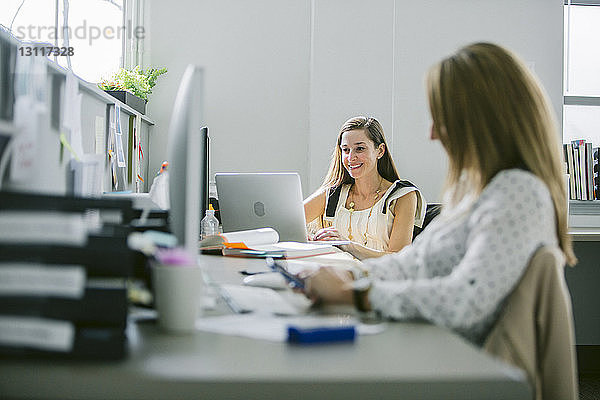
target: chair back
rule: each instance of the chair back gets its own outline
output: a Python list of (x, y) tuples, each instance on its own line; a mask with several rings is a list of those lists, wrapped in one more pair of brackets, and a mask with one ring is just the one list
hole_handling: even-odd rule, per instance
[(564, 276), (564, 256), (557, 247), (540, 247), (532, 257), (524, 274), (516, 287), (506, 300), (502, 311), (484, 344), (484, 349), (499, 358), (524, 370), (534, 391), (536, 400), (578, 400), (578, 387), (571, 302)]
[(415, 226), (413, 230), (413, 241), (418, 234), (420, 234), (433, 219), (440, 214), (442, 205), (438, 203), (427, 203), (426, 210), (424, 220), (422, 227)]

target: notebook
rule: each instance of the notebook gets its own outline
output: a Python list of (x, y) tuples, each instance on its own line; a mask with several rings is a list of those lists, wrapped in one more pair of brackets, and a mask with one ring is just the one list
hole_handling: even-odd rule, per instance
[(274, 229), (279, 233), (279, 241), (285, 242), (289, 241), (306, 242), (308, 238), (306, 226), (300, 178), (297, 173), (219, 173), (215, 174), (223, 233), (270, 227)]

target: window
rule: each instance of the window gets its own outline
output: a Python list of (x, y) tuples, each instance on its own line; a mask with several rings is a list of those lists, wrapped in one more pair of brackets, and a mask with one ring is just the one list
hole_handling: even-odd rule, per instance
[(80, 77), (91, 82), (97, 82), (124, 66), (132, 67), (130, 60), (136, 61), (140, 58), (135, 54), (128, 54), (124, 51), (135, 52), (141, 47), (139, 43), (144, 38), (144, 28), (136, 23), (141, 18), (132, 18), (141, 15), (139, 9), (143, 1), (137, 0), (2, 0), (3, 4), (0, 13), (0, 24), (21, 41), (44, 43), (50, 46), (73, 48), (73, 56), (51, 56), (59, 65), (72, 70)]
[(600, 145), (600, 50), (600, 0), (567, 0), (564, 8), (565, 56), (564, 81), (563, 143), (567, 143), (576, 139), (582, 139), (593, 142), (595, 147)]

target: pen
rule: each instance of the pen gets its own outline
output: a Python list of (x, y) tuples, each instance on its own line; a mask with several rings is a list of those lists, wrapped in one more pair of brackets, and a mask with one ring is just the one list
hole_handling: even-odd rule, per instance
[(234, 313), (245, 313), (248, 311), (243, 309), (242, 309), (227, 292), (228, 291), (220, 289), (220, 292), (221, 296)]
[(305, 284), (304, 280), (296, 275), (292, 274), (285, 268), (279, 263), (271, 258), (267, 258), (266, 261), (270, 269), (283, 275), (287, 282), (294, 288), (301, 289), (305, 289)]

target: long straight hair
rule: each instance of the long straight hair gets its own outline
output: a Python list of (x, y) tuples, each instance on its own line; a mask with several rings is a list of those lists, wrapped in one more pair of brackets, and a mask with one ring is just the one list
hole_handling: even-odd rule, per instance
[(393, 182), (399, 179), (399, 176), (389, 151), (385, 138), (382, 126), (375, 118), (362, 116), (358, 116), (349, 119), (344, 123), (340, 129), (335, 147), (332, 153), (329, 170), (320, 188), (326, 189), (338, 186), (342, 184), (353, 184), (354, 180), (343, 165), (342, 161), (341, 144), (342, 137), (345, 132), (356, 130), (364, 130), (367, 136), (373, 143), (376, 149), (380, 144), (384, 144), (384, 155), (377, 160), (377, 168), (379, 175), (388, 181)]
[(523, 168), (534, 174), (546, 184), (554, 205), (558, 241), (569, 265), (573, 265), (576, 261), (567, 227), (567, 197), (562, 159), (555, 120), (543, 89), (529, 69), (511, 52), (497, 45), (486, 43), (475, 43), (461, 49), (431, 68), (427, 78), (428, 98), (435, 131), (449, 156), (449, 167), (446, 183), (446, 190), (452, 189), (449, 202), (455, 204), (467, 195), (478, 195), (499, 171), (512, 168)]

